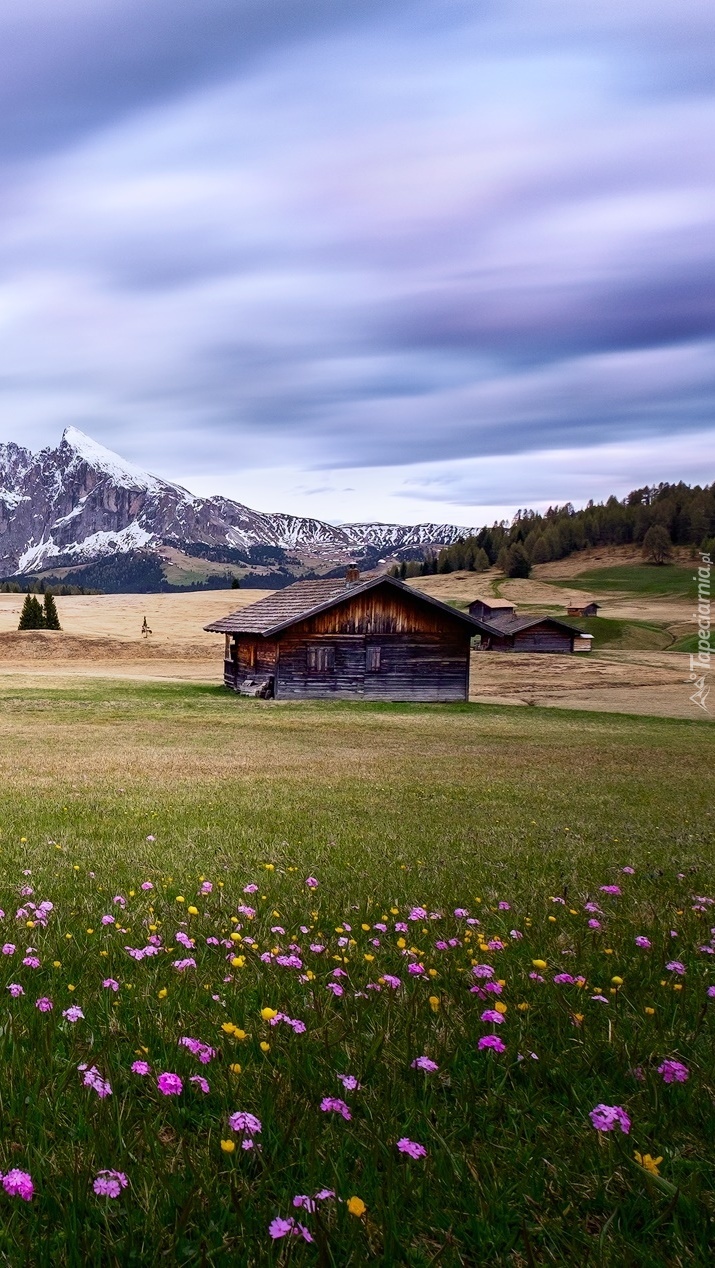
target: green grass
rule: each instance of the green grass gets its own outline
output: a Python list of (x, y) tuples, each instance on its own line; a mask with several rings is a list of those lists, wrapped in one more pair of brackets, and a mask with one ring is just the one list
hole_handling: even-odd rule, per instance
[(555, 579), (549, 583), (568, 589), (580, 589), (590, 593), (605, 594), (612, 592), (622, 592), (640, 596), (693, 599), (696, 593), (696, 584), (692, 578), (697, 562), (687, 567), (673, 564), (660, 566), (644, 564), (615, 566), (588, 570), (566, 580)]
[[(66, 689), (0, 690), (2, 936), (18, 950), (0, 958), (1, 1170), (25, 1169), (37, 1185), (32, 1203), (1, 1193), (0, 1258), (12, 1265), (276, 1264), (385, 1265), (707, 1264), (715, 1214), (711, 1148), (715, 1136), (713, 1006), (706, 1008), (713, 959), (696, 949), (708, 943), (714, 910), (691, 897), (714, 893), (713, 730), (705, 723), (582, 713), (472, 706), (285, 705), (239, 700), (214, 688), (96, 681)], [(241, 1141), (227, 1121), (239, 1109), (261, 1119), (260, 1149), (223, 1152), (221, 1140)], [(588, 1113), (599, 1102), (626, 1107), (631, 1133), (597, 1134)], [(130, 1184), (117, 1200), (96, 1197), (91, 1183), (101, 1167), (124, 1171)], [(268, 1237), (271, 1219), (294, 1215), (316, 1240)], [(492, 964), (502, 994), (471, 994), (474, 962)], [(20, 903), (53, 901), (46, 929), (15, 917)], [(293, 1197), (328, 1187), (338, 1196), (312, 1213), (292, 1207)], [(82, 1082), (79, 1063), (97, 1067), (114, 1091), (104, 1100)], [(657, 1069), (666, 1056), (689, 1066), (688, 1082), (665, 1085)], [(177, 1042), (185, 1034), (213, 1046), (216, 1056), (204, 1066)], [(305, 972), (259, 959), (300, 944)], [(306, 1024), (304, 1035), (260, 1017), (267, 1005)], [(181, 1075), (182, 1095), (164, 1098), (155, 1084), (161, 1070)], [(136, 962), (123, 948), (145, 946), (150, 933), (162, 940), (159, 955)], [(411, 1162), (395, 1146), (403, 1135), (426, 1146), (427, 1158)], [(324, 1096), (344, 1098), (351, 1120), (319, 1110)], [(230, 965), (231, 949), (206, 943), (235, 931), (242, 964)], [(656, 1178), (637, 1165), (633, 1151), (664, 1157)], [(493, 1032), (507, 1045), (503, 1053), (478, 1050), (478, 1039)], [(507, 1006), (503, 1026), (479, 1020), (496, 1001)], [(439, 1071), (424, 1075), (410, 1065), (422, 1053), (437, 1061)], [(401, 978), (400, 990), (371, 990), (385, 973)], [(336, 1074), (356, 1074), (363, 1088), (345, 1093)], [(141, 1054), (154, 1073), (144, 1078), (129, 1069)], [(40, 968), (22, 965), (26, 945), (37, 948)], [(74, 1025), (61, 1016), (71, 1002), (85, 1013)], [(352, 1195), (367, 1204), (362, 1218), (346, 1209)], [(672, 958), (685, 962), (684, 978), (663, 968)], [(411, 907), (423, 904), (429, 919), (408, 920)], [(206, 1096), (189, 1081), (194, 1074), (209, 1080)], [(553, 984), (564, 971), (587, 984)], [(54, 999), (52, 1013), (35, 1009), (42, 995)], [(179, 972), (172, 963), (189, 956), (197, 966)], [(610, 882), (623, 888), (620, 898), (599, 891)], [(196, 940), (195, 950), (176, 941), (183, 930)], [(12, 981), (26, 992), (13, 1000), (5, 988)], [(465, 907), (481, 925), (452, 914)]]
[(672, 636), (658, 623), (615, 618), (591, 617), (593, 618), (564, 618), (584, 631), (594, 635), (593, 649), (634, 650), (672, 650)]

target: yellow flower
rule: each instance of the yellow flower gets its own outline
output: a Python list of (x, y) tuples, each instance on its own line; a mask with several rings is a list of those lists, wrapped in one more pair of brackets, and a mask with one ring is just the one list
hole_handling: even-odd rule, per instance
[(364, 957), (365, 961), (370, 962), (374, 961), (375, 958), (373, 954), (365, 953)]
[(508, 1006), (499, 1000), (495, 1002), (495, 1010), (501, 1014), (506, 1014)]
[(357, 1196), (353, 1196), (348, 1199), (346, 1206), (349, 1212), (353, 1215), (357, 1217), (363, 1216), (367, 1208), (365, 1203)]
[(584, 1014), (577, 1013), (573, 1013), (572, 1017), (576, 1025), (581, 1025), (584, 1019)]
[(406, 941), (404, 937), (400, 937), (397, 941), (397, 947), (400, 949), (404, 949), (406, 946)]
[(160, 1000), (166, 998), (168, 992), (167, 988), (161, 988), (158, 993), (158, 997)]
[(532, 964), (536, 969), (543, 970), (547, 968), (547, 964), (545, 960), (539, 959), (532, 960)]
[(61, 961), (57, 960), (53, 962), (53, 967), (56, 968), (61, 968)]
[(239, 1075), (241, 1072), (241, 1065), (238, 1063), (234, 1063), (229, 1066), (230, 1072), (235, 1075)]
[(364, 931), (368, 931), (371, 929), (370, 928), (369, 924), (363, 923), (361, 925), (361, 929)]
[(233, 931), (230, 936), (231, 941), (238, 942), (242, 941), (242, 936), (239, 932)]
[(547, 919), (550, 922), (556, 923), (556, 917), (552, 915), (549, 915)]
[(433, 995), (429, 997), (429, 1003), (431, 1010), (435, 1013), (439, 1012), (440, 1006), (440, 999), (437, 995)]
[(619, 986), (623, 984), (624, 979), (619, 976), (613, 976), (611, 981), (615, 986)]
[(392, 915), (396, 915), (399, 914), (399, 908), (395, 907), (391, 907), (390, 911)]
[(198, 909), (192, 905), (187, 908), (189, 915), (194, 916), (198, 915)]
[(71, 940), (73, 936), (71, 933), (66, 933), (65, 937), (67, 938), (65, 939)]
[(652, 1007), (646, 1006), (644, 1011), (646, 1015), (651, 1016), (655, 1014), (655, 1009)]
[(175, 901), (179, 903), (184, 903), (185, 901), (185, 897), (183, 896), (177, 896)]
[(104, 949), (99, 951), (100, 956), (105, 957), (109, 956), (108, 955), (108, 951)]
[(436, 969), (432, 968), (431, 968), (426, 972), (428, 972), (428, 976), (432, 978), (436, 977), (438, 974)]
[(245, 956), (241, 955), (232, 957), (231, 962), (232, 967), (237, 968), (243, 968), (245, 965)]
[(612, 955), (613, 953), (613, 949), (609, 948), (605, 948), (604, 950), (604, 954), (608, 955)]
[(529, 1011), (530, 1005), (526, 1002), (520, 1002), (517, 1006), (518, 1011)]
[(265, 870), (274, 871), (275, 869), (275, 865), (271, 863), (268, 863), (263, 865), (265, 869)]
[(265, 1041), (261, 1041), (260, 1046), (261, 1050), (265, 1053), (270, 1052), (270, 1044)]
[(663, 1160), (662, 1156), (654, 1158), (648, 1153), (643, 1155), (639, 1152), (635, 1151), (634, 1156), (638, 1164), (653, 1175), (659, 1175), (659, 1166)]
[(67, 989), (69, 990), (68, 991), (72, 992), (76, 989), (74, 984), (68, 984)]
[(684, 988), (682, 988), (682, 984), (678, 983), (677, 983), (673, 985), (673, 990), (676, 991), (680, 991)]
[(269, 1021), (277, 1016), (278, 1010), (273, 1009), (269, 1007), (264, 1007), (261, 1011), (261, 1018), (265, 1021)]
[(35, 927), (35, 921), (31, 920), (27, 920), (26, 923), (26, 927), (30, 928), (31, 929)]
[(92, 935), (94, 933), (94, 929), (92, 928), (87, 928), (86, 932), (87, 932), (88, 935)]
[(236, 1146), (234, 1141), (230, 1139), (221, 1139), (221, 1148), (223, 1152), (227, 1153), (231, 1153), (235, 1151)]

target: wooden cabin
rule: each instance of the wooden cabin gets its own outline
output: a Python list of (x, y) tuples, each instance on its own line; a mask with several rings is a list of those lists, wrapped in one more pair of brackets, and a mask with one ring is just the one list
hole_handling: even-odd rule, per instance
[(225, 634), (224, 684), (237, 692), (279, 699), (326, 698), (356, 698), (376, 700), (440, 702), (468, 700), (470, 643), (481, 627), (473, 618), (384, 574), (362, 579), (356, 567), (350, 566), (344, 579), (302, 580), (206, 626), (205, 630)]
[(596, 617), (600, 606), (594, 599), (583, 604), (573, 604), (567, 607), (567, 615), (571, 616), (590, 617)]
[(491, 597), (487, 599), (477, 598), (469, 604), (469, 611), (470, 615), (480, 620), (488, 621), (494, 617), (514, 616), (515, 605), (505, 600)]
[(592, 636), (583, 634), (579, 629), (551, 616), (529, 616), (507, 615), (494, 617), (489, 621), (478, 622), (482, 628), (480, 650), (510, 652), (571, 653), (575, 651), (591, 651)]

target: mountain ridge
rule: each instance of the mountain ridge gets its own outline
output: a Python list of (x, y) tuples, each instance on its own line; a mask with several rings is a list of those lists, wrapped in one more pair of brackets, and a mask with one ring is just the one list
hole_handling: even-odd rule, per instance
[(168, 559), (166, 551), (193, 561), (204, 558), (207, 551), (244, 557), (247, 564), (273, 550), (275, 558), (261, 561), (271, 572), (288, 561), (297, 576), (309, 566), (324, 570), (339, 565), (353, 555), (375, 555), (402, 551), (439, 549), (476, 530), (444, 524), (403, 525), (373, 522), (333, 525), (316, 518), (258, 511), (223, 496), (197, 497), (182, 486), (137, 467), (76, 428), (67, 427), (57, 448), (47, 447), (35, 453), (13, 442), (0, 444), (0, 576), (9, 577), (42, 571), (81, 567), (113, 556), (152, 552)]

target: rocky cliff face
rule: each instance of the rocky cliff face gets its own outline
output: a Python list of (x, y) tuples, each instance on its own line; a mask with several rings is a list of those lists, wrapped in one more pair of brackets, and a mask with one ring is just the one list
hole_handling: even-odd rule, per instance
[(367, 547), (389, 551), (418, 546), (440, 547), (471, 531), (454, 526), (425, 524), (411, 527), (385, 524), (351, 524), (336, 527), (318, 520), (279, 514), (264, 514), (225, 498), (195, 498), (185, 489), (134, 467), (72, 426), (64, 431), (60, 445), (35, 454), (13, 443), (0, 445), (0, 576), (84, 564), (111, 555), (174, 547), (188, 554), (203, 554), (206, 547), (231, 548), (242, 552), (259, 545), (272, 546), (336, 563)]

